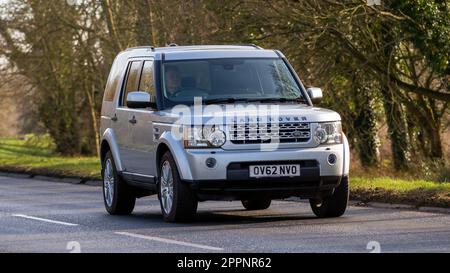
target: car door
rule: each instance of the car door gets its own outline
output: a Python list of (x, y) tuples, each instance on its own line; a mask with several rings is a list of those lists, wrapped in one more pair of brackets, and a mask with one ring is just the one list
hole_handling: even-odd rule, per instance
[(142, 68), (142, 61), (129, 61), (120, 96), (114, 117), (112, 118), (114, 131), (116, 136), (123, 168), (127, 172), (133, 169), (133, 162), (131, 150), (130, 130), (132, 129), (132, 113), (126, 105), (126, 98), (128, 93), (138, 89), (140, 75)]
[[(130, 159), (133, 163), (129, 171), (142, 176), (145, 176), (150, 179), (154, 178), (156, 175), (154, 158), (156, 153), (156, 145), (153, 136), (153, 127), (154, 113), (155, 109), (148, 108), (146, 109), (136, 109), (129, 112), (133, 114), (129, 117), (135, 120), (130, 129)], [(154, 71), (154, 61), (151, 59), (143, 59), (143, 67), (139, 83), (138, 91), (149, 93), (153, 99), (155, 96)]]

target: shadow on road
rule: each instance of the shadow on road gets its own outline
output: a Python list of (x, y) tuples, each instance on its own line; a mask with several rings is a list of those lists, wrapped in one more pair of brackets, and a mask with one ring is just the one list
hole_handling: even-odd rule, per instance
[(393, 211), (385, 211), (385, 213), (375, 215), (378, 217), (371, 217), (370, 209), (365, 214), (355, 213), (355, 209), (351, 210), (345, 216), (339, 218), (321, 219), (303, 211), (288, 213), (283, 213), (276, 209), (260, 211), (248, 211), (240, 209), (219, 209), (210, 211), (200, 210), (193, 221), (188, 223), (168, 223), (164, 222), (160, 212), (155, 210), (147, 212), (136, 212), (129, 216), (124, 216), (118, 217), (108, 216), (106, 221), (110, 223), (110, 228), (115, 229), (156, 229), (163, 228), (172, 232), (180, 231), (199, 230), (199, 229), (211, 231), (249, 229), (259, 228), (278, 227), (310, 226), (357, 225), (365, 225), (369, 223), (375, 223), (388, 224), (394, 220), (407, 221), (414, 220), (419, 221), (436, 217), (440, 217), (438, 215), (424, 214), (423, 216), (411, 215), (404, 215), (400, 217)]
[(200, 211), (192, 222), (186, 223), (168, 223), (164, 222), (160, 213), (153, 212), (145, 213), (135, 213), (129, 216), (113, 217), (108, 215), (108, 220), (114, 222), (115, 228), (125, 225), (135, 229), (145, 228), (150, 229), (163, 227), (166, 229), (193, 228), (213, 228), (230, 230), (231, 229), (237, 229), (254, 228), (259, 226), (266, 227), (269, 225), (278, 226), (300, 225), (314, 221), (316, 225), (320, 220), (312, 215), (298, 214), (286, 214), (268, 211), (260, 212), (249, 212), (242, 210), (222, 210), (220, 211)]

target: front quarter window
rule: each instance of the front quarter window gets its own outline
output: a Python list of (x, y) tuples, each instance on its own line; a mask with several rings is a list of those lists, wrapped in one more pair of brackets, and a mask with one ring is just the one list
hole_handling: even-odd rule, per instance
[(139, 91), (141, 91), (149, 93), (149, 94), (154, 96), (155, 94), (154, 77), (154, 73), (153, 69), (154, 69), (153, 65), (153, 61), (145, 61), (143, 67), (142, 73), (139, 86)]

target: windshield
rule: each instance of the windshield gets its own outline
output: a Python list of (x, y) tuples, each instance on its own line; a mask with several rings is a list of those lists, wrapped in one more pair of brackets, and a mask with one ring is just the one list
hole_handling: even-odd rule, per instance
[(194, 104), (194, 97), (201, 97), (204, 103), (212, 103), (248, 101), (305, 101), (298, 85), (290, 71), (282, 59), (219, 59), (176, 61), (166, 62), (164, 65), (163, 74), (165, 107), (170, 107), (180, 104)]

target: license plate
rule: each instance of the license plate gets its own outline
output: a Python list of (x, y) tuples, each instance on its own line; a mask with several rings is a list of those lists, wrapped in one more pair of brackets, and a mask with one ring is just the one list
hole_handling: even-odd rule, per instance
[(267, 177), (289, 177), (300, 176), (300, 165), (257, 165), (253, 166), (250, 166), (249, 170), (250, 174), (250, 177), (256, 178)]

